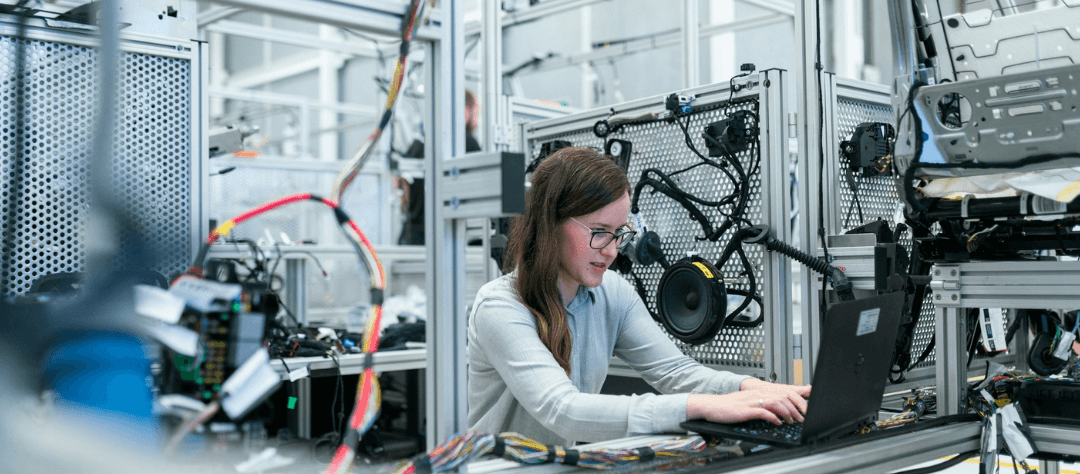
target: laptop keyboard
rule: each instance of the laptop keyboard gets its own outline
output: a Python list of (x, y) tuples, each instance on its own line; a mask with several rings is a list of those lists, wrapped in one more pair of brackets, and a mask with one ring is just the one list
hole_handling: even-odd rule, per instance
[(750, 435), (759, 436), (773, 439), (778, 441), (790, 443), (798, 443), (802, 436), (802, 430), (803, 426), (801, 423), (789, 424), (785, 424), (778, 426), (763, 420), (752, 420), (741, 423), (730, 425), (734, 430), (746, 433)]

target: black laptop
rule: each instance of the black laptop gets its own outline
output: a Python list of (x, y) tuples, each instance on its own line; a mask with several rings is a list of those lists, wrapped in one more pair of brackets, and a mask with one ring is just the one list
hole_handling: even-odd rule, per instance
[(821, 347), (813, 377), (812, 389), (803, 423), (778, 426), (761, 420), (732, 424), (722, 424), (699, 420), (690, 420), (680, 425), (687, 430), (723, 438), (744, 440), (785, 447), (800, 446), (834, 438), (850, 433), (862, 425), (876, 421), (888, 375), (904, 298), (902, 291), (830, 305), (822, 324)]

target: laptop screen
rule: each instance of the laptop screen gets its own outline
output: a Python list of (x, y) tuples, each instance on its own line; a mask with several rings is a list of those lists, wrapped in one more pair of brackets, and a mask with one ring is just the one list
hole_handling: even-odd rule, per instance
[(881, 403), (887, 378), (904, 299), (902, 291), (830, 305), (822, 322), (821, 342), (812, 383), (813, 388), (803, 429), (803, 439), (815, 439), (832, 435), (844, 430), (849, 430), (862, 421), (876, 419)]

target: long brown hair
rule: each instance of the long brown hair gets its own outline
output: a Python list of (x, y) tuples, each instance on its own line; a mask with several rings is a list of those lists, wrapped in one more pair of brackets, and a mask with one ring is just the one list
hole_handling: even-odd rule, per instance
[(631, 188), (626, 175), (611, 157), (587, 148), (564, 148), (554, 153), (539, 165), (532, 175), (531, 186), (526, 196), (526, 206), (524, 214), (513, 219), (505, 265), (507, 271), (518, 271), (514, 285), (520, 299), (537, 320), (538, 335), (562, 368), (569, 374), (572, 340), (557, 281), (560, 258), (551, 258), (560, 255), (562, 236), (560, 225), (568, 219), (592, 213), (622, 197)]

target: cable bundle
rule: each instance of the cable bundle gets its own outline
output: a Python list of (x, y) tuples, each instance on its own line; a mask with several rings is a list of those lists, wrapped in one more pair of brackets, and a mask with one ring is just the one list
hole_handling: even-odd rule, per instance
[(913, 397), (906, 397), (903, 406), (904, 411), (895, 415), (888, 419), (879, 421), (876, 424), (879, 429), (885, 429), (908, 424), (920, 420), (924, 414), (932, 411), (936, 411), (936, 395), (933, 391), (924, 389), (916, 391)]
[(310, 201), (319, 202), (333, 209), (338, 224), (358, 253), (371, 281), (371, 300), (372, 310), (367, 322), (362, 348), (367, 357), (359, 382), (355, 407), (349, 420), (349, 429), (327, 472), (345, 472), (349, 470), (361, 437), (372, 425), (379, 411), (381, 400), (381, 392), (372, 365), (372, 354), (377, 351), (382, 312), (383, 293), (385, 289), (385, 271), (371, 243), (357, 225), (340, 207), (336, 201), (306, 193), (301, 193), (284, 197), (257, 207), (226, 221), (212, 231), (202, 246), (191, 269), (187, 273), (202, 276), (203, 266), (211, 244), (222, 236), (227, 234), (238, 224), (262, 214), (295, 202)]
[(398, 467), (392, 474), (424, 474), (439, 473), (456, 468), (485, 454), (491, 454), (523, 464), (557, 463), (595, 469), (610, 469), (640, 462), (647, 462), (660, 457), (674, 457), (703, 450), (707, 444), (700, 436), (680, 437), (655, 443), (639, 448), (598, 448), (578, 450), (552, 445), (545, 445), (516, 433), (504, 433), (498, 436), (480, 432), (468, 432), (462, 435), (453, 436), (429, 453), (416, 456), (409, 462)]
[(393, 79), (388, 91), (387, 100), (383, 114), (376, 129), (372, 133), (367, 140), (354, 154), (347, 165), (342, 170), (336, 178), (330, 195), (337, 203), (342, 201), (346, 189), (353, 181), (366, 162), (380, 137), (390, 121), (395, 103), (402, 85), (405, 72), (405, 65), (411, 40), (417, 26), (423, 24), (426, 19), (425, 9), (433, 8), (434, 0), (415, 0), (409, 10), (411, 14), (403, 24), (401, 48)]

